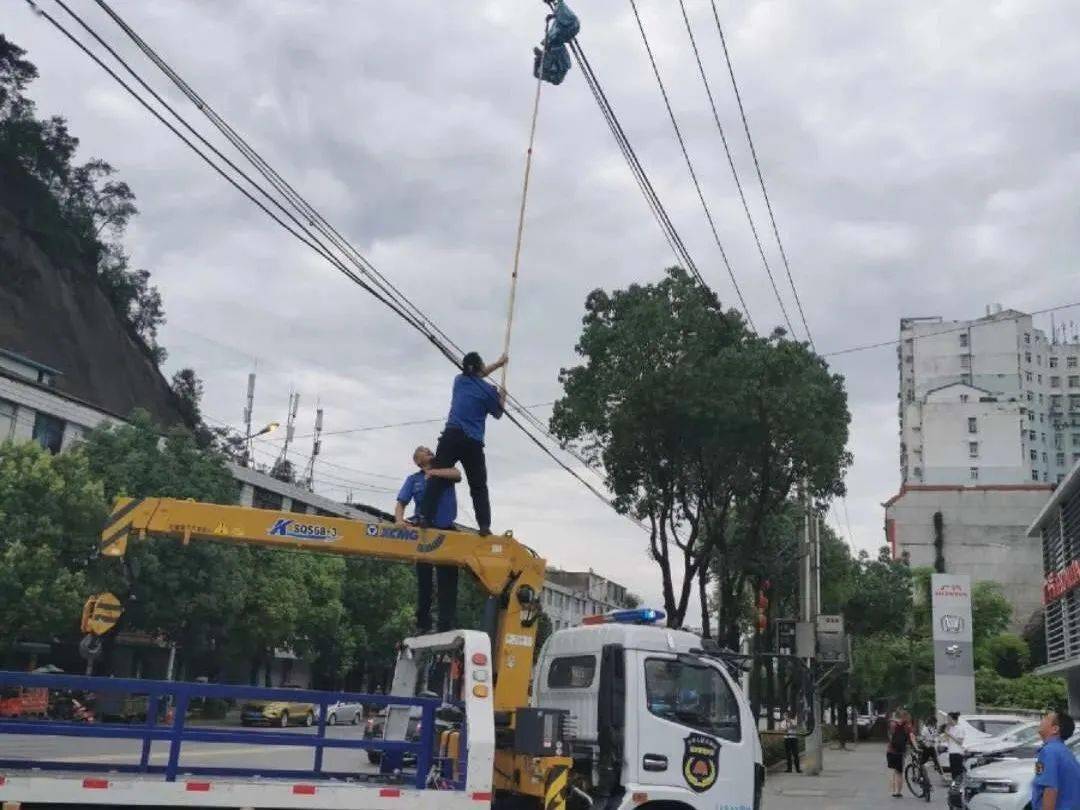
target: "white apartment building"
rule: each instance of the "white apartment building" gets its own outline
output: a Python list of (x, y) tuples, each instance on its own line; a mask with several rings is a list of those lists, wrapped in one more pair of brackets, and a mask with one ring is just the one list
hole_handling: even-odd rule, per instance
[(550, 569), (547, 573), (542, 593), (543, 609), (550, 619), (554, 630), (577, 626), (585, 616), (603, 613), (631, 606), (626, 587), (600, 576), (591, 570), (579, 572)]
[(1033, 327), (1031, 316), (996, 306), (980, 319), (965, 321), (945, 321), (941, 317), (901, 319), (898, 359), (900, 386), (901, 479), (905, 485), (1059, 483), (1074, 463), (1080, 459), (1080, 342), (1049, 339), (1043, 331)]
[(931, 566), (1000, 584), (1014, 609), (1013, 630), (1019, 630), (1041, 604), (1042, 553), (1038, 543), (1026, 531), (1054, 487), (1080, 458), (1080, 341), (1055, 339), (1033, 325), (1032, 316), (995, 305), (981, 319), (948, 321), (940, 317), (902, 318), (898, 350), (901, 489), (884, 504), (886, 537), (895, 556), (907, 556), (913, 566)]

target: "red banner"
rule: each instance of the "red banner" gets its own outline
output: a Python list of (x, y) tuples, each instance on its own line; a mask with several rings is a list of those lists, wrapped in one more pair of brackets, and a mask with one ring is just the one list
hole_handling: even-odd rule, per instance
[(1075, 560), (1062, 570), (1048, 574), (1044, 580), (1043, 593), (1043, 603), (1047, 604), (1063, 596), (1074, 588), (1080, 585), (1080, 560)]

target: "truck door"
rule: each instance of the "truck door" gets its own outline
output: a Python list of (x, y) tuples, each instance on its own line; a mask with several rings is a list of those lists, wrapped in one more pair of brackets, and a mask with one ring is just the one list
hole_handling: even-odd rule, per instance
[(642, 704), (633, 709), (638, 717), (637, 748), (628, 766), (636, 771), (637, 789), (648, 793), (650, 800), (678, 799), (697, 808), (751, 809), (754, 805), (756, 730), (731, 680), (717, 663), (692, 655), (668, 653), (638, 652), (636, 656), (638, 689), (634, 690)]

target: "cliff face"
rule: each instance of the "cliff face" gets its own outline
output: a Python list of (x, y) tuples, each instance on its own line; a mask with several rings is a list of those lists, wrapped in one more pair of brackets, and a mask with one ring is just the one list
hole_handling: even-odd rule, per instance
[[(81, 267), (78, 255), (63, 249), (63, 235), (43, 231), (42, 199), (38, 190), (4, 166), (0, 166), (0, 346), (61, 371), (56, 388), (123, 417), (136, 408), (146, 409), (162, 427), (182, 422), (175, 396), (143, 346), (128, 331), (88, 270)], [(59, 246), (46, 253), (41, 245)]]

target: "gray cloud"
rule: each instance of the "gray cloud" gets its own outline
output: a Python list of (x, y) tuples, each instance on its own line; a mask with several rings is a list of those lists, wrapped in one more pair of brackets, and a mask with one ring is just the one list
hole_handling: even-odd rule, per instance
[[(900, 3), (829, 1), (722, 4), (721, 14), (784, 239), (819, 350), (895, 337), (898, 317), (908, 314), (976, 315), (992, 300), (1023, 310), (1077, 298), (1077, 48), (1080, 13), (1071, 3)], [(540, 36), (542, 5), (341, 2), (142, 3), (116, 1), (118, 9), (203, 95), (388, 275), (464, 345), (496, 354), (500, 345), (531, 94), (531, 47)], [(43, 113), (63, 112), (83, 142), (83, 154), (110, 159), (139, 195), (142, 214), (130, 234), (135, 261), (153, 270), (171, 319), (163, 334), (172, 366), (194, 365), (207, 381), (207, 413), (238, 422), (246, 373), (258, 364), (258, 419), (282, 418), (290, 385), (302, 391), (305, 424), (318, 396), (329, 430), (439, 416), (447, 406), (448, 369), (424, 341), (276, 227), (207, 169), (44, 22), (17, 11), (5, 17), (4, 32), (27, 49), (43, 75), (32, 91)], [(563, 86), (544, 90), (513, 352), (512, 387), (525, 402), (553, 400), (558, 368), (571, 362), (586, 292), (656, 277), (672, 259), (575, 68)], [(505, 425), (497, 425), (489, 438), (496, 525), (508, 527), (559, 565), (594, 566), (655, 600), (660, 596), (639, 530), (606, 509)], [(627, 3), (579, 1), (584, 43), (634, 144), (706, 277), (728, 301), (732, 293), (678, 152)], [(643, 0), (646, 26), (725, 243), (759, 328), (769, 329), (781, 320), (744, 219), (675, 7)], [(854, 416), (849, 508), (856, 546), (872, 549), (882, 542), (880, 502), (895, 492), (898, 482), (895, 357), (889, 348), (835, 358), (834, 368), (847, 376)], [(435, 438), (434, 426), (328, 437), (323, 456), (331, 463), (386, 475), (406, 474), (410, 449)], [(690, 0), (690, 13), (759, 229), (768, 232), (708, 4)], [(340, 498), (351, 481), (357, 498), (387, 504), (386, 479), (327, 466), (325, 492)], [(89, 1), (75, 4), (160, 88), (167, 89)], [(783, 273), (775, 247), (766, 245), (775, 272)], [(192, 107), (180, 108), (206, 132)]]

